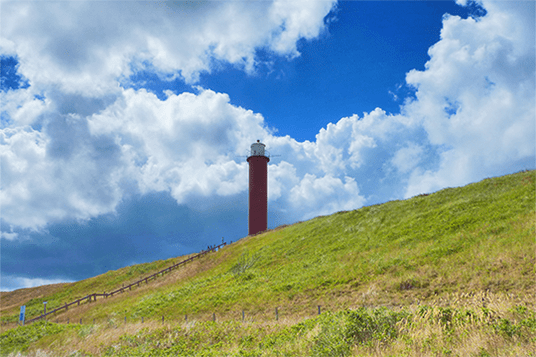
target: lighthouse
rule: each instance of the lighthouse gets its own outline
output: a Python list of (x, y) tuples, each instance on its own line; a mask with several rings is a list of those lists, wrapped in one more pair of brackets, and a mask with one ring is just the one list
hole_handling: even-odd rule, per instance
[(247, 159), (249, 166), (249, 208), (248, 231), (248, 235), (253, 235), (263, 231), (267, 230), (267, 165), (270, 160), (265, 154), (265, 145), (258, 140), (251, 145), (251, 152)]

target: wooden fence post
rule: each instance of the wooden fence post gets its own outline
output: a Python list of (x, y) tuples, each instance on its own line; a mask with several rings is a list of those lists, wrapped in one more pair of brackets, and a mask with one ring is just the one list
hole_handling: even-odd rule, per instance
[(318, 305), (318, 315), (322, 314), (321, 313), (321, 305)]
[(276, 321), (278, 321), (278, 307), (275, 308)]
[(245, 313), (243, 309), (242, 311), (242, 322), (246, 321), (245, 320)]
[(215, 313), (213, 313), (213, 322), (217, 321), (216, 320)]

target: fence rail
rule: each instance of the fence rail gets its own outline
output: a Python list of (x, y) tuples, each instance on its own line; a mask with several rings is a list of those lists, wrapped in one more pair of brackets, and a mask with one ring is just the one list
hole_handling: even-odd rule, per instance
[(199, 253), (173, 265), (146, 277), (108, 293), (105, 292), (101, 293), (93, 293), (69, 303), (67, 303), (57, 308), (34, 318), (25, 321), (25, 323), (30, 323), (41, 319), (62, 310), (68, 310), (68, 308), (74, 305), (79, 306), (81, 302), (88, 301), (86, 302), (97, 301), (97, 297), (102, 297), (107, 298), (119, 293), (122, 293), (127, 290), (131, 291), (133, 286), (139, 287), (141, 283), (145, 282), (147, 284), (150, 279), (156, 279), (159, 275), (163, 276), (164, 274), (169, 272), (196, 259), (198, 259), (227, 245), (225, 242), (221, 244), (202, 251)]

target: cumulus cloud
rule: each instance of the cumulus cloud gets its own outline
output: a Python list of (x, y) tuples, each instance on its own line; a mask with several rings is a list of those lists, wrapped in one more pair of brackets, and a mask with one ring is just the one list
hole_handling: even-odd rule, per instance
[(168, 94), (164, 101), (143, 90), (125, 90), (120, 86), (133, 73), (148, 66), (162, 76), (169, 78), (180, 77), (193, 84), (201, 72), (210, 72), (220, 62), (230, 63), (249, 72), (254, 71), (257, 65), (256, 50), (266, 49), (282, 56), (298, 57), (296, 42), (300, 39), (312, 39), (323, 31), (325, 17), (334, 5), (333, 1), (309, 2), (275, 1), (269, 2), (130, 2), (127, 7), (122, 2), (2, 3), (2, 35), (0, 44), (1, 54), (19, 58), (18, 73), (31, 84), (28, 88), (1, 92), (3, 127), (0, 139), (1, 151), (3, 221), (19, 227), (37, 229), (64, 219), (86, 220), (115, 210), (125, 193), (167, 191), (180, 203), (187, 203), (196, 197), (229, 196), (247, 189), (247, 164), (233, 159), (246, 151), (252, 139), (270, 137), (261, 115), (229, 104), (228, 95), (200, 89), (198, 93)]
[[(409, 197), (424, 192), (430, 192), (449, 186), (458, 186), (493, 175), (503, 174), (534, 166), (535, 152), (535, 93), (534, 4), (529, 2), (510, 3), (483, 2), (488, 14), (476, 19), (445, 15), (440, 41), (429, 49), (430, 58), (423, 71), (413, 70), (406, 75), (407, 84), (415, 88), (415, 99), (406, 101), (398, 115), (387, 114), (379, 108), (360, 117), (356, 115), (344, 118), (320, 130), (315, 142), (293, 143), (290, 138), (280, 138), (269, 143), (279, 152), (292, 152), (292, 156), (300, 160), (289, 160), (298, 171), (327, 177), (332, 176), (342, 180), (346, 175), (354, 178), (360, 187), (369, 186), (368, 192), (378, 192), (388, 187), (396, 193), (396, 186), (403, 188), (402, 197)], [(307, 187), (312, 187), (311, 178), (303, 173), (299, 179)], [(371, 175), (385, 184), (368, 185)], [(294, 186), (294, 192), (301, 192)], [(398, 198), (394, 192), (392, 198)]]
[[(164, 100), (146, 91), (120, 88), (121, 80), (149, 63), (162, 75), (181, 76), (192, 84), (201, 72), (210, 70), (220, 60), (253, 72), (256, 64), (255, 49), (266, 48), (284, 56), (297, 57), (296, 40), (315, 37), (323, 30), (323, 18), (334, 5), (330, 2), (274, 2), (159, 3), (135, 2), (127, 8), (116, 3), (74, 2), (63, 4), (3, 3), (1, 46), (20, 57), (19, 72), (30, 81), (31, 87), (2, 93), (3, 109), (11, 119), (0, 135), (2, 220), (11, 225), (35, 230), (62, 219), (84, 220), (114, 211), (123, 198), (130, 193), (168, 192), (178, 203), (197, 207), (200, 201), (214, 196), (229, 197), (247, 190), (247, 163), (240, 159), (253, 140), (261, 139), (273, 153), (284, 154), (269, 163), (269, 207), (282, 212), (294, 211), (296, 220), (358, 207), (369, 202), (410, 196), (525, 168), (523, 163), (534, 162), (535, 113), (534, 50), (534, 4), (528, 1), (514, 6), (483, 2), (489, 13), (478, 19), (445, 16), (440, 41), (429, 49), (430, 58), (424, 70), (408, 72), (406, 82), (415, 88), (415, 98), (404, 103), (400, 114), (392, 115), (379, 108), (361, 115), (350, 115), (320, 129), (314, 141), (299, 142), (289, 136), (277, 136), (266, 127), (262, 114), (233, 105), (228, 95), (199, 87), (195, 93), (166, 93)], [(2, 232), (3, 240), (13, 232)], [(72, 21), (55, 21), (60, 16)]]
[[(215, 195), (230, 196), (247, 190), (247, 163), (238, 157), (249, 148), (252, 138), (259, 138), (280, 153), (286, 147), (292, 150), (281, 160), (270, 164), (270, 201), (278, 201), (276, 206), (283, 210), (295, 204), (300, 218), (320, 212), (324, 214), (331, 210), (356, 208), (364, 202), (358, 191), (356, 182), (348, 177), (339, 178), (332, 175), (333, 170), (327, 164), (323, 151), (336, 146), (329, 139), (337, 135), (345, 124), (332, 125), (320, 133), (315, 143), (299, 143), (288, 137), (274, 137), (266, 127), (262, 116), (231, 104), (228, 95), (203, 89), (198, 93), (167, 94), (167, 98), (163, 100), (144, 90), (126, 89), (115, 101), (104, 109), (86, 117), (71, 113), (61, 115), (56, 109), (40, 114), (41, 131), (28, 126), (4, 129), (1, 136), (2, 184), (3, 220), (19, 227), (38, 229), (48, 223), (68, 219), (84, 220), (113, 211), (128, 190), (141, 193), (167, 191), (179, 203), (195, 206), (198, 200)], [(310, 191), (311, 187), (327, 184), (327, 191), (318, 191), (316, 198)], [(345, 169), (341, 166), (338, 175)]]
[(462, 19), (456, 16), (448, 16), (444, 19), (441, 40), (429, 49), (430, 58), (424, 71), (413, 70), (407, 74), (406, 81), (417, 89), (416, 100), (404, 107), (407, 116), (419, 121), (426, 130), (430, 143), (443, 147), (440, 166), (437, 170), (419, 170), (412, 173), (406, 193), (406, 197), (425, 191), (429, 192), (450, 185), (460, 185), (492, 174), (507, 173), (509, 168), (534, 160), (535, 154), (534, 139), (536, 135), (535, 126), (535, 89), (534, 4), (530, 2), (485, 2), (484, 5), (488, 11), (487, 15), (477, 20), (472, 18)]
[(143, 90), (137, 91), (130, 89), (125, 91), (121, 98), (105, 110), (89, 119), (89, 125), (93, 135), (114, 136), (116, 141), (121, 145), (124, 155), (128, 158), (130, 175), (138, 181), (140, 192), (168, 190), (178, 202), (184, 202), (189, 195), (201, 195), (206, 196), (216, 193), (227, 195), (237, 193), (247, 186), (247, 165), (244, 161), (238, 165), (232, 158), (245, 151), (253, 137), (264, 137), (269, 134), (263, 127), (263, 118), (259, 115), (247, 110), (230, 105), (228, 95), (206, 90), (198, 94), (184, 93), (177, 95), (168, 92), (167, 100), (161, 101), (154, 95)]
[(398, 150), (394, 155), (391, 160), (392, 165), (399, 171), (402, 173), (406, 173), (411, 171), (419, 165), (423, 152), (423, 148), (415, 143), (408, 143), (408, 145)]
[(319, 215), (324, 215), (339, 211), (354, 209), (363, 205), (365, 199), (359, 195), (359, 190), (354, 179), (350, 177), (338, 178), (328, 175), (318, 178), (314, 175), (306, 174), (299, 184), (293, 187), (290, 191), (289, 199), (291, 204), (296, 210), (305, 211), (301, 219), (309, 219)]
[(54, 84), (63, 92), (75, 92), (93, 96), (117, 92), (117, 78), (126, 78), (134, 71), (148, 64), (163, 75), (177, 75), (189, 82), (195, 82), (201, 71), (210, 72), (215, 62), (224, 61), (253, 72), (256, 64), (255, 52), (259, 48), (266, 48), (281, 55), (295, 56), (299, 54), (296, 48), (296, 41), (302, 38), (309, 39), (316, 37), (324, 28), (323, 19), (333, 7), (333, 1), (308, 2), (278, 0), (274, 1), (234, 2), (171, 2), (155, 1), (109, 2), (80, 1), (64, 3), (35, 2), (31, 3), (9, 2), (2, 3), (2, 40), (0, 44), (3, 54), (17, 54), (21, 59), (19, 72), (30, 80), (35, 89), (43, 90)]
[(299, 180), (296, 167), (292, 164), (286, 161), (282, 161), (276, 164), (269, 164), (268, 187), (268, 201), (275, 201), (283, 197), (287, 194), (290, 187), (293, 187), (299, 183)]
[(10, 224), (22, 227), (35, 229), (44, 226), (50, 222), (65, 218), (87, 219), (94, 216), (112, 211), (121, 197), (122, 192), (116, 173), (122, 159), (118, 155), (117, 147), (107, 138), (88, 136), (87, 123), (75, 116), (64, 116), (46, 124), (44, 133), (27, 126), (1, 130), (0, 135), (0, 157), (2, 173), (2, 189), (0, 193), (2, 204), (2, 219)]

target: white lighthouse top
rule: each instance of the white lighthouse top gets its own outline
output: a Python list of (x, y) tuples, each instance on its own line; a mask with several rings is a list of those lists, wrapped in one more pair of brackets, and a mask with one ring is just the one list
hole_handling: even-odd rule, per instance
[(252, 144), (251, 147), (251, 152), (250, 156), (265, 156), (265, 145), (258, 140), (257, 141), (257, 142)]

